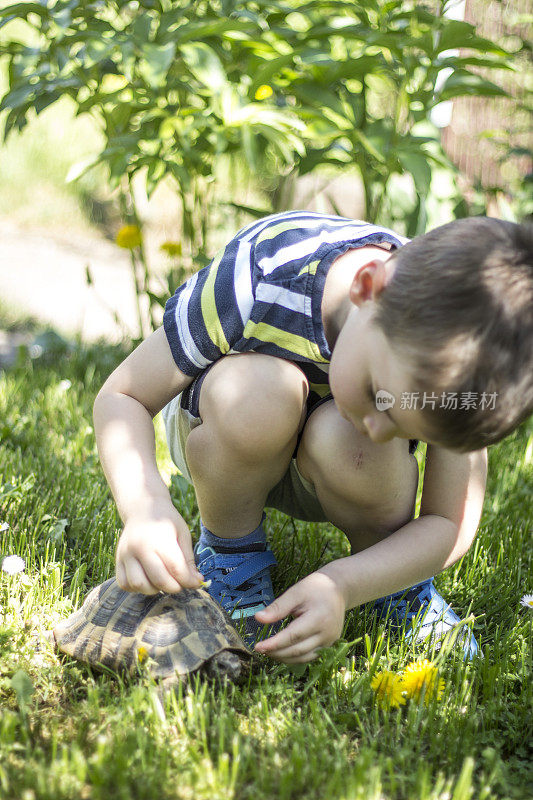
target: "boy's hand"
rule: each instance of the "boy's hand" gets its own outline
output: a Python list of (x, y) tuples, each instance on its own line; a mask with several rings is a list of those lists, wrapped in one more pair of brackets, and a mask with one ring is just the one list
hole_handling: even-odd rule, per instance
[(325, 573), (317, 571), (295, 584), (262, 611), (255, 614), (255, 618), (262, 624), (271, 624), (291, 615), (295, 618), (287, 627), (280, 632), (256, 644), (255, 649), (259, 652), (286, 663), (305, 663), (318, 657), (318, 649), (332, 644), (341, 636), (346, 608), (346, 601), (334, 580)]
[(129, 518), (126, 522), (118, 544), (116, 556), (116, 575), (119, 586), (125, 590), (150, 595), (156, 594), (160, 591), (176, 593), (183, 588), (199, 588), (202, 577), (195, 567), (190, 533), (186, 524), (171, 503), (159, 501), (151, 508)]

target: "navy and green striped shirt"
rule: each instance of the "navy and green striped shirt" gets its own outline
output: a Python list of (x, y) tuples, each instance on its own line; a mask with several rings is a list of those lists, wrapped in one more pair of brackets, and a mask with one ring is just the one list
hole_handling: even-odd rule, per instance
[(321, 305), (326, 276), (333, 261), (348, 249), (374, 244), (395, 248), (407, 243), (406, 239), (385, 228), (341, 217), (303, 211), (294, 211), (268, 216), (245, 227), (219, 252), (210, 264), (191, 277), (167, 302), (163, 322), (174, 360), (181, 371), (196, 379), (182, 395), (181, 406), (197, 418), (200, 383), (208, 367), (223, 355), (253, 351), (291, 360), (303, 370), (310, 384), (310, 401), (328, 393), (328, 368), (331, 355), (322, 324)]

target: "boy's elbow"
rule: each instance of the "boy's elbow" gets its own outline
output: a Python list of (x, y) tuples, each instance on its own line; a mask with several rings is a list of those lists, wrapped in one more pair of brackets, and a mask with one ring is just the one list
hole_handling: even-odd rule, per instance
[(93, 404), (93, 413), (94, 409), (106, 402), (106, 398), (108, 398), (110, 394), (114, 393), (114, 389), (110, 385), (109, 378), (101, 387), (95, 397)]
[(462, 539), (460, 544), (459, 551), (458, 559), (462, 558), (463, 556), (467, 554), (470, 549), (471, 548), (475, 538), (475, 531), (473, 535)]
[(102, 412), (106, 404), (107, 393), (104, 389), (104, 387), (102, 387), (96, 396), (93, 403), (92, 412), (92, 417), (94, 425), (96, 426), (101, 418)]
[(448, 566), (459, 560), (468, 553), (476, 537), (477, 530), (477, 526), (473, 527), (465, 527), (457, 526), (457, 532), (456, 539), (451, 558)]
[(92, 411), (93, 420), (95, 424), (104, 417), (106, 417), (109, 411), (114, 405), (115, 400), (120, 394), (114, 386), (113, 387), (108, 379), (102, 386), (94, 399)]
[(107, 382), (106, 382), (97, 394), (93, 403), (93, 421), (96, 427), (98, 422), (106, 419), (111, 415), (121, 415), (131, 413), (132, 408), (141, 409), (145, 412), (153, 419), (158, 410), (150, 408), (135, 397)]

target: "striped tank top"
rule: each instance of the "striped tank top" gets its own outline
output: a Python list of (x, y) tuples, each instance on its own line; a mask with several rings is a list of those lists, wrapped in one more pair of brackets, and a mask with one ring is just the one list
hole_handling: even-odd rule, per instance
[(305, 211), (292, 211), (269, 216), (246, 226), (217, 254), (210, 264), (192, 275), (166, 303), (163, 324), (174, 360), (181, 371), (195, 379), (182, 394), (181, 407), (194, 417), (199, 418), (198, 405), (200, 386), (207, 369), (218, 359), (227, 354), (251, 352), (264, 353), (293, 361), (306, 375), (310, 388), (308, 406), (329, 393), (328, 372), (331, 353), (323, 328), (321, 306), (326, 276), (333, 261), (349, 249), (369, 245), (382, 245), (394, 249), (406, 243), (407, 239), (383, 227), (341, 217)]

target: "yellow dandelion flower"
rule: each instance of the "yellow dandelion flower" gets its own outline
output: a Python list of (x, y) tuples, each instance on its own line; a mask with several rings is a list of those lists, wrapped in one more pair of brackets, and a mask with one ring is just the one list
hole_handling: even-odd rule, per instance
[(401, 677), (388, 670), (376, 674), (371, 681), (371, 686), (375, 693), (377, 702), (381, 707), (387, 709), (400, 706), (405, 703), (405, 699), (402, 693), (404, 689), (402, 682)]
[(166, 241), (160, 246), (160, 250), (161, 250), (171, 257), (176, 257), (182, 255), (182, 246), (181, 242), (171, 241)]
[(272, 88), (268, 85), (262, 85), (258, 87), (255, 93), (255, 100), (263, 100), (268, 98), (272, 96), (273, 92)]
[(438, 671), (434, 664), (426, 659), (413, 662), (408, 665), (405, 670), (402, 677), (403, 687), (406, 692), (408, 697), (419, 700), (424, 691), (424, 704), (428, 705), (432, 697), (436, 696), (436, 700), (440, 700), (444, 689), (444, 679), (438, 677)]
[(142, 243), (142, 234), (140, 228), (136, 225), (125, 225), (118, 231), (115, 242), (118, 246), (130, 250), (140, 246)]
[(144, 646), (140, 646), (138, 649), (137, 656), (139, 664), (141, 664), (146, 660), (148, 656), (148, 652), (146, 648)]

